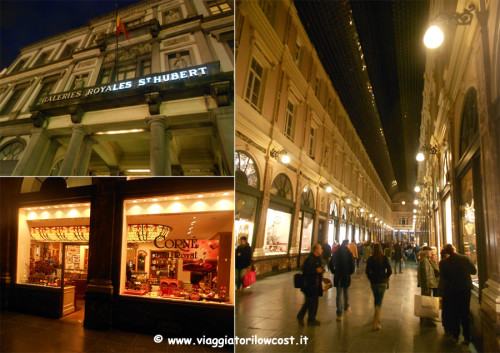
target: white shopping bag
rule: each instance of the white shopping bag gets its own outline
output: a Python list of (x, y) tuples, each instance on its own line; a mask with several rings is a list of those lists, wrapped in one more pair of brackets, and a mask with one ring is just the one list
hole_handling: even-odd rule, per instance
[(415, 295), (414, 304), (414, 315), (420, 317), (435, 318), (439, 318), (439, 297), (434, 297), (418, 295)]

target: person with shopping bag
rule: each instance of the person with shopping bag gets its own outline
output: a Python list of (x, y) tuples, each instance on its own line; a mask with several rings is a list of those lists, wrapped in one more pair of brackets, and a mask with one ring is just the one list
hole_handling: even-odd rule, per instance
[(322, 252), (322, 248), (321, 244), (316, 244), (312, 247), (312, 251), (306, 259), (302, 267), (302, 272), (304, 280), (304, 285), (301, 289), (305, 296), (305, 302), (297, 315), (297, 319), (300, 326), (304, 325), (304, 318), (307, 311), (308, 313), (308, 325), (313, 326), (319, 326), (320, 322), (316, 319), (317, 309), (318, 311), (319, 296), (323, 296), (322, 279), (323, 275)]
[[(424, 246), (420, 251), (421, 256), (418, 264), (417, 277), (417, 284), (421, 289), (421, 295), (424, 296), (430, 297), (434, 290), (438, 288), (438, 282), (435, 273), (434, 268), (431, 263), (430, 255), (432, 250), (432, 248), (428, 246)], [(432, 319), (428, 317), (424, 317), (420, 316), (420, 323), (430, 326), (436, 326)]]
[(235, 273), (235, 277), (236, 292), (239, 292), (243, 284), (243, 277), (245, 276), (251, 265), (252, 249), (248, 243), (246, 237), (242, 236), (240, 239), (240, 244), (236, 249), (235, 265), (236, 269)]

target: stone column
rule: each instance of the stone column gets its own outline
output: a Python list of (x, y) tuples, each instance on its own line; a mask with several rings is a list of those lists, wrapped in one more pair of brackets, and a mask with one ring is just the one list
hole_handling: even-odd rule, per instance
[(16, 166), (12, 174), (14, 176), (27, 176), (35, 174), (35, 169), (47, 145), (50, 141), (50, 136), (47, 131), (43, 128), (34, 128), (31, 133), (31, 136), (27, 146), (20, 160)]
[[(96, 190), (91, 200), (91, 210), (89, 244), (89, 256), (88, 277), (89, 281), (85, 297), (86, 303), (86, 307), (92, 308), (92, 310), (86, 310), (85, 315), (84, 326), (88, 328), (97, 329), (109, 329), (112, 325), (112, 317), (113, 295), (114, 289), (112, 281), (112, 258), (114, 246), (120, 246), (121, 237), (117, 229), (121, 229), (122, 217), (122, 207), (121, 203), (116, 201), (116, 181), (112, 178), (95, 178), (94, 182)], [(117, 239), (117, 244), (113, 241)]]
[(39, 170), (37, 174), (37, 175), (44, 176), (48, 176), (51, 170), (53, 164), (54, 158), (60, 145), (60, 143), (55, 140), (52, 140), (44, 156)]
[(159, 115), (146, 117), (150, 131), (150, 176), (160, 176), (171, 175), (169, 152), (169, 145), (167, 145), (166, 120), (165, 116)]
[(218, 135), (220, 140), (219, 143), (221, 147), (221, 154), (223, 157), (224, 163), (226, 167), (226, 171), (228, 175), (234, 175), (234, 106), (226, 106), (224, 107), (220, 107), (212, 110), (215, 114), (215, 120), (216, 122)]
[(151, 72), (153, 73), (157, 73), (161, 72), (160, 57), (160, 43), (159, 39), (155, 39), (152, 43), (152, 51), (151, 56), (152, 60), (151, 67)]
[(68, 146), (59, 174), (59, 176), (69, 176), (74, 175), (74, 171), (81, 147), (84, 137), (89, 133), (87, 129), (84, 125), (79, 124), (74, 126), (72, 136)]
[(88, 169), (93, 148), (97, 141), (94, 140), (91, 136), (87, 136), (83, 141), (75, 171), (74, 175), (81, 176), (86, 176)]

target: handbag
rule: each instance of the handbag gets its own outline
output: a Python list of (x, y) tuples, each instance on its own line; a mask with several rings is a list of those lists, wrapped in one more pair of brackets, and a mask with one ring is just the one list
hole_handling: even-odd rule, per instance
[(305, 278), (303, 274), (301, 273), (296, 273), (294, 276), (294, 286), (295, 288), (299, 288), (301, 289), (305, 287)]
[(414, 300), (414, 315), (418, 317), (435, 318), (439, 318), (439, 297), (433, 297), (421, 295), (416, 294)]
[(323, 291), (325, 291), (333, 287), (332, 281), (330, 279), (326, 278), (322, 278), (322, 287)]
[(243, 287), (246, 288), (256, 282), (256, 278), (255, 271), (247, 271), (243, 278)]

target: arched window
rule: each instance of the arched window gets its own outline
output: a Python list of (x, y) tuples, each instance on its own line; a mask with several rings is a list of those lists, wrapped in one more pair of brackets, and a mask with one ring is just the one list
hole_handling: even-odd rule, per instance
[(334, 217), (338, 217), (338, 207), (336, 203), (337, 202), (332, 202), (330, 206), (330, 215)]
[(306, 206), (310, 208), (314, 208), (314, 197), (311, 189), (309, 188), (307, 188), (301, 195), (300, 202), (301, 204)]
[(346, 218), (347, 220), (347, 212), (345, 207), (342, 207), (341, 210), (341, 218), (345, 220)]
[(9, 160), (19, 160), (20, 156), (24, 150), (25, 148), (25, 144), (23, 140), (18, 139), (10, 142), (5, 145), (0, 151), (0, 160), (4, 161)]
[(241, 151), (235, 151), (235, 168), (236, 166), (235, 177), (237, 182), (243, 183), (256, 188), (259, 188), (259, 177), (255, 161), (247, 154)]
[(291, 183), (289, 179), (286, 175), (282, 173), (277, 176), (274, 180), (271, 187), (271, 193), (280, 197), (285, 198), (291, 200), (293, 200), (293, 194), (292, 187)]
[(478, 122), (478, 117), (477, 96), (475, 88), (470, 88), (467, 92), (465, 97), (461, 120), (460, 137), (459, 154), (461, 158), (473, 142), (475, 138), (479, 135)]

